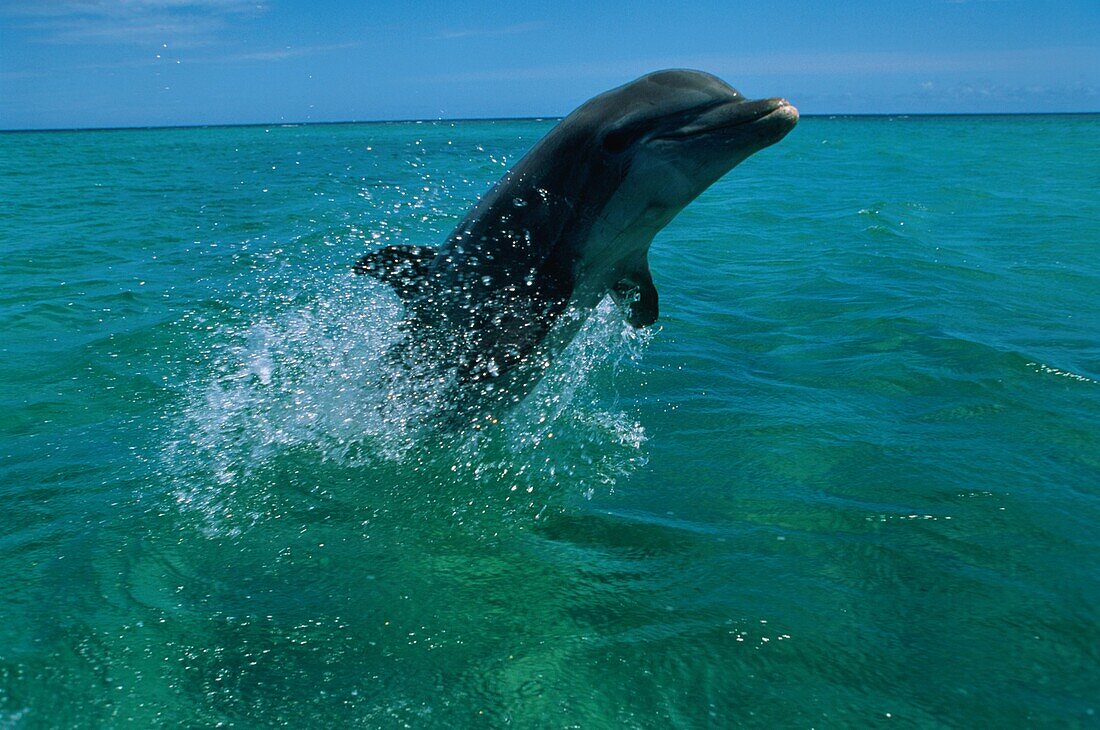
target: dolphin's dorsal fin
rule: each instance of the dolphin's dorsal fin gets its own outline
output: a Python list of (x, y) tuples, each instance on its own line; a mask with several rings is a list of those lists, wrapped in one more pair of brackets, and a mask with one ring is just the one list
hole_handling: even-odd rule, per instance
[(421, 290), (430, 265), (436, 254), (436, 250), (431, 247), (408, 245), (391, 245), (364, 255), (353, 265), (353, 273), (360, 275), (369, 275), (379, 280), (390, 284), (404, 301)]
[(642, 328), (653, 324), (658, 319), (658, 294), (652, 279), (647, 260), (643, 258), (638, 266), (614, 285), (611, 290), (612, 297), (619, 305), (628, 307), (627, 321), (635, 328)]

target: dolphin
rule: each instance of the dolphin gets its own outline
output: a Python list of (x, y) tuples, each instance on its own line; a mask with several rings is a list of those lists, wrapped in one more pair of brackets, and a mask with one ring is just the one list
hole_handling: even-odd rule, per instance
[(748, 156), (781, 140), (797, 124), (798, 110), (783, 98), (749, 100), (719, 78), (702, 71), (675, 69), (654, 72), (590, 99), (562, 120), (479, 200), (441, 246), (390, 245), (357, 260), (352, 271), (389, 283), (404, 303), (408, 315), (396, 372), (417, 373), (423, 388), (446, 393), (436, 406), (464, 426), (499, 417), (504, 408), (521, 401), (576, 333), (586, 317), (608, 294), (620, 305), (628, 322), (637, 329), (651, 325), (658, 319), (658, 296), (646, 257), (653, 237), (696, 197)]

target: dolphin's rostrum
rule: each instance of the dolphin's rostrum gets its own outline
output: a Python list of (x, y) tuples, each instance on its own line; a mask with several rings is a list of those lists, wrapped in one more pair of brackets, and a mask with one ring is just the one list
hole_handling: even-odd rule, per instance
[(665, 69), (594, 97), (561, 121), (480, 200), (439, 249), (417, 246), (388, 246), (360, 258), (353, 270), (390, 283), (407, 306), (407, 336), (397, 360), (448, 392), (444, 408), (464, 426), (495, 415), (524, 396), (602, 298), (610, 294), (624, 308), (627, 319), (635, 328), (650, 325), (658, 318), (658, 297), (646, 259), (651, 240), (680, 210), (742, 160), (783, 138), (797, 124), (798, 111), (784, 99), (748, 100), (720, 79), (699, 71)]

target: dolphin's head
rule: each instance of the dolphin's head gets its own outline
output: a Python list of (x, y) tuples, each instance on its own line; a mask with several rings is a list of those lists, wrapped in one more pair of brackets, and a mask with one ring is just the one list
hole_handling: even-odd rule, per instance
[(596, 97), (574, 112), (586, 120), (594, 139), (611, 166), (631, 167), (639, 163), (648, 164), (658, 161), (674, 168), (689, 180), (684, 182), (695, 192), (684, 204), (748, 156), (782, 139), (798, 122), (798, 111), (782, 97), (750, 101), (718, 77), (699, 71), (676, 69), (654, 72)]
[(602, 208), (601, 216), (612, 228), (635, 230), (642, 239), (648, 230), (650, 237), (704, 190), (751, 154), (781, 140), (797, 123), (798, 111), (783, 98), (749, 100), (723, 81), (705, 72), (675, 69), (655, 72), (591, 99), (563, 120), (561, 127), (570, 140), (570, 151), (602, 170), (604, 199), (594, 203)]

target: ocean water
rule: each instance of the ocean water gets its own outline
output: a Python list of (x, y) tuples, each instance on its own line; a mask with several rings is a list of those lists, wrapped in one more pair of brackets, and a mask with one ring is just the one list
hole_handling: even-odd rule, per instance
[(657, 328), (634, 333), (605, 302), (535, 393), (494, 429), (444, 446), (421, 439), (370, 381), (401, 317), (398, 301), (381, 286), (348, 273), (356, 257), (381, 243), (439, 243), (472, 202), (553, 125), (550, 120), (0, 134), (0, 444), (0, 728), (133, 727), (1096, 727), (1100, 699), (1100, 116), (1025, 117), (805, 118), (786, 140), (746, 161), (683, 212), (654, 242), (650, 258), (663, 309)]

